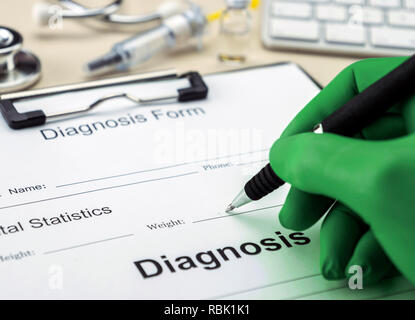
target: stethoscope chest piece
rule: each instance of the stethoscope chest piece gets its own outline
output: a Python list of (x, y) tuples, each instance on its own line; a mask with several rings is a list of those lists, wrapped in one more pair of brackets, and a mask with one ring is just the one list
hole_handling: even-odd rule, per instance
[(0, 93), (17, 91), (31, 86), (39, 80), (41, 72), (41, 64), (38, 58), (33, 54), (22, 49), (23, 38), (18, 32), (12, 29), (0, 26)]

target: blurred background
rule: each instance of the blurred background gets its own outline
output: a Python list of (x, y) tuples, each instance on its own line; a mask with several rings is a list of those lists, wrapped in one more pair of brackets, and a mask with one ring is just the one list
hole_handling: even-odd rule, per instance
[[(42, 77), (35, 87), (44, 87), (84, 81), (88, 79), (83, 70), (83, 65), (88, 61), (106, 53), (117, 42), (121, 41), (137, 32), (147, 29), (150, 24), (122, 27), (104, 24), (91, 19), (75, 20), (63, 19), (61, 27), (53, 29), (43, 26), (39, 26), (32, 17), (33, 7), (39, 0), (1, 0), (0, 5), (0, 25), (15, 29), (22, 34), (24, 40), (23, 47), (33, 52), (40, 58), (42, 65)], [(258, 65), (283, 61), (292, 61), (299, 64), (324, 85), (339, 71), (356, 58), (323, 55), (306, 53), (279, 51), (265, 49), (261, 41), (261, 8), (252, 11), (252, 41), (246, 44), (249, 55), (243, 66)], [(217, 48), (219, 20), (210, 22), (203, 40), (203, 49), (199, 50), (193, 45), (163, 53), (132, 69), (127, 73), (134, 73), (171, 68), (176, 68), (180, 71), (197, 70), (203, 73), (210, 73), (240, 67), (222, 63), (217, 59)], [(163, 1), (159, 0), (146, 1), (124, 0), (120, 12), (131, 14), (141, 14), (153, 11)], [(223, 0), (197, 0), (193, 2), (200, 5), (206, 13), (213, 13), (224, 8), (225, 4)], [(98, 7), (109, 3), (109, 0), (83, 0), (81, 4), (91, 7)]]

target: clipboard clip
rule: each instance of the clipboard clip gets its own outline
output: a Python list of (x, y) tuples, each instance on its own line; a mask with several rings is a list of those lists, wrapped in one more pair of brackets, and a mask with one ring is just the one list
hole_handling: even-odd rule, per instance
[[(25, 92), (8, 94), (0, 96), (0, 110), (9, 127), (13, 129), (20, 129), (43, 125), (49, 120), (80, 114), (86, 113), (96, 108), (104, 102), (110, 100), (123, 98), (141, 105), (145, 104), (175, 100), (179, 102), (184, 102), (205, 99), (208, 93), (208, 88), (200, 74), (193, 71), (179, 75), (175, 72), (169, 71), (161, 71), (148, 74), (123, 77), (86, 83), (46, 89), (33, 90)], [(190, 84), (189, 87), (178, 89), (176, 94), (164, 95), (146, 98), (140, 98), (128, 93), (115, 93), (104, 96), (85, 106), (64, 112), (48, 114), (41, 109), (22, 113), (19, 113), (13, 103), (18, 99), (31, 98), (53, 94), (97, 88), (119, 84), (131, 83), (145, 81), (151, 81), (177, 78), (187, 78)]]

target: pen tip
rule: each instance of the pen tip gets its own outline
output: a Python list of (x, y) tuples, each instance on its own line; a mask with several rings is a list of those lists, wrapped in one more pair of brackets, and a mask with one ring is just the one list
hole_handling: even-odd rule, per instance
[(234, 210), (235, 209), (235, 205), (234, 207), (231, 203), (230, 205), (228, 205), (225, 211), (226, 212), (228, 213)]

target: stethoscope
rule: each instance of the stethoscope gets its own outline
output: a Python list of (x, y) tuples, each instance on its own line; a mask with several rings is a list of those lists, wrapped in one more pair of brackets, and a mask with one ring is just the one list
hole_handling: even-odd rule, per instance
[[(184, 7), (182, 3), (175, 1), (167, 1), (158, 6), (153, 13), (141, 15), (125, 15), (116, 13), (121, 7), (123, 0), (116, 0), (105, 6), (97, 8), (88, 8), (72, 0), (57, 0), (56, 4), (39, 3), (35, 5), (33, 13), (36, 20), (42, 25), (48, 25), (51, 19), (57, 14), (63, 19), (74, 19), (95, 18), (105, 22), (116, 24), (137, 24), (155, 21), (163, 22), (162, 20), (178, 13), (182, 12)], [(36, 55), (26, 50), (22, 50), (23, 38), (19, 32), (7, 27), (0, 26), (0, 93), (4, 93), (16, 91), (32, 86), (38, 81), (41, 75), (41, 64)]]
[(148, 14), (138, 15), (132, 15), (118, 14), (116, 13), (120, 8), (124, 0), (115, 0), (111, 3), (105, 6), (97, 8), (88, 8), (72, 0), (56, 0), (57, 4), (43, 3), (43, 2), (35, 4), (33, 8), (33, 16), (37, 23), (41, 25), (48, 25), (51, 20), (57, 15), (63, 19), (71, 19), (96, 18), (102, 21), (117, 24), (137, 24), (160, 20), (164, 19), (168, 17), (183, 11), (183, 5), (176, 1), (167, 1), (158, 6), (154, 12)]
[(23, 39), (19, 32), (9, 28), (0, 26), (0, 93), (16, 91), (23, 89), (32, 85), (38, 81), (40, 77), (41, 64), (38, 58), (32, 53), (22, 49)]

